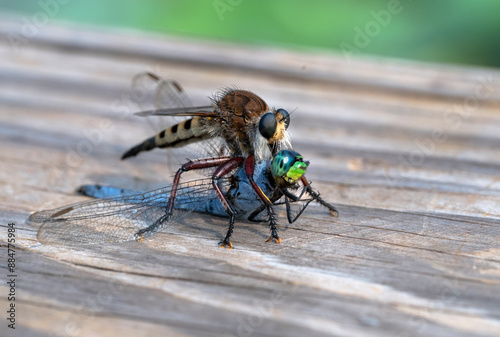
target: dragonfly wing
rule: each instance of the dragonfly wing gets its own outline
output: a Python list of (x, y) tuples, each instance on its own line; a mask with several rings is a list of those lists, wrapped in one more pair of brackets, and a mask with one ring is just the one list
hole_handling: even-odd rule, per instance
[[(127, 241), (136, 239), (137, 232), (154, 224), (166, 214), (167, 201), (172, 187), (166, 187), (145, 193), (107, 199), (98, 199), (74, 204), (50, 210), (46, 210), (34, 213), (29, 218), (29, 222), (42, 224), (38, 233), (38, 239), (41, 243), (55, 245), (60, 244), (69, 245)], [(185, 216), (192, 211), (206, 211), (205, 209), (210, 202), (218, 201), (216, 194), (212, 188), (211, 179), (203, 179), (183, 183), (178, 186), (175, 207), (172, 216), (162, 223), (159, 230), (165, 229)]]
[(142, 201), (143, 195), (136, 195), (127, 197), (89, 201), (62, 207), (52, 210), (37, 212), (30, 216), (29, 221), (43, 224), (38, 233), (38, 240), (44, 244), (75, 244), (80, 243), (84, 244), (110, 242), (115, 242), (133, 240), (137, 231), (148, 226), (165, 213), (165, 209), (158, 204), (149, 204)]

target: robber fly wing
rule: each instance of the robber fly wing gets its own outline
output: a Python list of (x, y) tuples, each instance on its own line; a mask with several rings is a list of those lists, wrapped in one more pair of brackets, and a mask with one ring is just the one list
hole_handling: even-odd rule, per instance
[[(144, 72), (135, 76), (133, 80), (133, 91), (138, 93), (133, 96), (143, 112), (137, 114), (145, 117), (152, 130), (157, 134), (166, 129), (181, 122), (187, 118), (197, 116), (214, 117), (214, 107), (210, 105), (200, 106), (195, 107), (180, 84), (176, 81), (163, 79), (159, 76), (150, 72)], [(166, 152), (167, 162), (167, 166), (172, 173), (178, 169), (178, 165), (183, 164), (187, 158), (196, 158), (218, 156), (228, 153), (226, 144), (223, 140), (214, 138), (201, 142), (187, 145), (180, 148), (170, 148), (161, 150)]]
[(132, 88), (134, 91), (134, 97), (138, 103), (148, 104), (152, 104), (157, 108), (163, 108), (184, 107), (193, 105), (191, 101), (180, 84), (174, 80), (166, 80), (155, 74), (150, 72), (141, 72), (132, 78)]
[(183, 88), (176, 80), (166, 80), (155, 74), (150, 72), (142, 72), (133, 77), (133, 88), (142, 88), (149, 93), (152, 98), (151, 103), (152, 101), (157, 108), (182, 107), (192, 106), (193, 104)]
[[(167, 202), (171, 186), (144, 193), (106, 199), (100, 199), (77, 203), (50, 210), (46, 210), (33, 213), (29, 218), (29, 222), (42, 224), (38, 233), (38, 239), (42, 244), (61, 245), (72, 245), (127, 241), (137, 239), (136, 235), (139, 230), (146, 228), (165, 215)], [(174, 211), (171, 217), (162, 225), (162, 230), (178, 221), (190, 212), (198, 210), (203, 211), (202, 207), (212, 200), (218, 199), (213, 189), (211, 179), (202, 179), (183, 183), (178, 186)]]
[(214, 106), (200, 106), (198, 107), (190, 107), (176, 108), (158, 109), (139, 112), (135, 115), (142, 116), (191, 116), (212, 117), (216, 117), (220, 115), (214, 111)]
[[(193, 106), (191, 101), (180, 84), (174, 80), (166, 80), (155, 74), (150, 72), (142, 72), (133, 77), (132, 83), (132, 95), (135, 101), (142, 110), (146, 111), (158, 109), (180, 108)], [(148, 122), (154, 132), (158, 132), (180, 121), (180, 119), (173, 121), (170, 119), (160, 119), (156, 118), (152, 119), (147, 118)]]

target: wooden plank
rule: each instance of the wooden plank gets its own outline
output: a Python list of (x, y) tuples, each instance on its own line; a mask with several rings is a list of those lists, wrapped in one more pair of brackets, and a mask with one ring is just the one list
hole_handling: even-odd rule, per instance
[[(0, 20), (0, 168), (0, 240), (5, 244), (8, 223), (16, 223), (18, 287), (16, 332), (2, 327), (8, 336), (98, 336), (135, 335), (203, 336), (386, 335), (497, 336), (500, 329), (499, 305), (500, 267), (500, 162), (499, 71), (381, 59), (355, 59), (348, 64), (341, 56), (242, 46), (176, 38), (47, 25), (16, 52), (9, 44), (8, 34), (23, 34), (18, 19), (5, 17)], [(226, 219), (196, 214), (145, 241), (74, 247), (41, 245), (36, 241), (37, 226), (24, 223), (30, 212), (86, 199), (73, 193), (83, 183), (102, 183), (143, 190), (164, 186), (171, 178), (163, 151), (153, 151), (122, 163), (118, 158), (126, 149), (152, 134), (151, 128), (140, 118), (132, 115), (139, 108), (129, 102), (131, 77), (148, 68), (183, 84), (195, 103), (207, 103), (207, 97), (222, 87), (234, 84), (257, 92), (271, 105), (293, 110), (291, 128), (294, 147), (312, 162), (307, 174), (324, 198), (337, 204), (341, 215), (337, 219), (315, 204), (294, 224), (286, 226), (284, 214), (280, 212), (281, 245), (265, 243), (269, 231), (263, 223), (238, 222), (233, 241), (236, 248), (230, 251), (216, 247), (226, 231)], [(78, 156), (78, 146), (92, 140), (90, 150)], [(441, 142), (432, 137), (439, 130), (447, 137)], [(0, 309), (9, 306), (5, 296), (0, 296)], [(3, 282), (0, 290), (4, 295), (8, 290)], [(476, 96), (477, 106), (468, 106)], [(467, 114), (450, 114), (468, 109)], [(104, 121), (113, 127), (102, 128)]]

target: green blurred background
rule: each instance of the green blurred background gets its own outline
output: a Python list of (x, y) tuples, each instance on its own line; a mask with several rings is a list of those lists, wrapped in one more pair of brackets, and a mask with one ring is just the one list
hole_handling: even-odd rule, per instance
[[(349, 45), (356, 48), (354, 54), (383, 56), (437, 62), (500, 67), (500, 0), (473, 1), (469, 0), (400, 0), (399, 13), (391, 15), (390, 21), (386, 26), (369, 24), (375, 20), (372, 13), (387, 9), (392, 1), (275, 0), (167, 0), (162, 1), (112, 0), (45, 0), (37, 1), (0, 0), (0, 11), (4, 13), (18, 13), (30, 20), (34, 14), (42, 9), (42, 5), (60, 1), (59, 8), (51, 23), (58, 20), (75, 22), (98, 26), (124, 27), (175, 35), (189, 36), (251, 44), (281, 46), (296, 48), (320, 48), (341, 53), (341, 46)], [(363, 39), (358, 36), (357, 45), (355, 28), (365, 32), (367, 23), (371, 27), (373, 37)]]

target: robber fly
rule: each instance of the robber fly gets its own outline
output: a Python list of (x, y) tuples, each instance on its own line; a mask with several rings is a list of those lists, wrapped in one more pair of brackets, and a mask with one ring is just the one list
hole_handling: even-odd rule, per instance
[[(263, 160), (270, 160), (272, 156), (280, 150), (291, 147), (287, 130), (290, 123), (290, 114), (284, 109), (270, 109), (263, 99), (250, 91), (228, 88), (216, 94), (211, 98), (212, 104), (206, 106), (166, 108), (160, 107), (154, 110), (140, 112), (135, 115), (142, 116), (187, 116), (192, 117), (168, 128), (145, 140), (132, 148), (122, 155), (123, 160), (137, 155), (143, 151), (147, 151), (157, 148), (173, 148), (182, 147), (193, 143), (215, 138), (220, 138), (224, 139), (226, 150), (233, 156), (247, 157), (254, 156), (257, 162)], [(181, 86), (176, 81), (165, 81), (151, 73), (142, 73), (135, 77), (148, 77), (158, 83), (159, 95), (163, 95), (175, 101), (182, 102), (190, 101), (185, 98), (172, 98), (176, 96), (185, 95)]]
[[(83, 186), (81, 192), (98, 198), (119, 195), (118, 197), (92, 200), (34, 213), (30, 216), (29, 221), (35, 223), (43, 223), (37, 235), (39, 241), (47, 244), (87, 244), (133, 240), (139, 240), (165, 228), (175, 222), (179, 222), (184, 216), (193, 211), (222, 216), (227, 216), (227, 205), (222, 204), (212, 179), (211, 177), (177, 184), (176, 191), (175, 206), (171, 214), (166, 211), (172, 192), (171, 186), (144, 193), (133, 194), (129, 191), (94, 185)], [(294, 151), (282, 150), (275, 155), (271, 161), (263, 161), (256, 165), (256, 182), (265, 194), (279, 198), (291, 188), (296, 189), (310, 162), (303, 161), (302, 156)], [(261, 200), (254, 192), (244, 169), (240, 166), (232, 177), (218, 180), (217, 185), (230, 205), (235, 217), (255, 220), (263, 209)], [(295, 221), (305, 208), (314, 198), (307, 200), (301, 211), (292, 218), (291, 206), (287, 203), (287, 212), (289, 220)]]
[[(155, 148), (173, 148), (217, 138), (222, 140), (220, 152), (229, 154), (191, 160), (180, 167), (175, 175), (166, 209), (166, 219), (173, 214), (175, 199), (181, 176), (186, 171), (217, 167), (213, 176), (214, 188), (230, 218), (228, 230), (221, 247), (232, 247), (230, 240), (233, 230), (236, 213), (224, 194), (218, 187), (215, 181), (229, 174), (235, 169), (243, 167), (252, 188), (261, 200), (267, 212), (271, 234), (267, 241), (271, 240), (280, 243), (273, 203), (254, 180), (255, 166), (262, 161), (269, 160), (281, 150), (291, 147), (287, 130), (290, 123), (290, 114), (284, 109), (270, 109), (263, 99), (252, 92), (238, 89), (227, 89), (213, 97), (211, 105), (195, 107), (162, 108), (138, 113), (139, 116), (186, 116), (193, 117), (168, 128), (128, 150), (121, 158), (125, 159)], [(178, 97), (185, 94), (177, 82), (165, 81), (150, 72), (139, 75), (156, 81), (163, 92), (157, 93), (169, 97)], [(329, 209), (334, 216), (338, 215), (337, 209), (319, 197), (319, 193), (313, 190), (304, 176), (300, 178), (310, 196)], [(157, 229), (153, 227), (142, 229), (140, 234), (146, 234)], [(187, 101), (180, 97), (178, 101)]]

